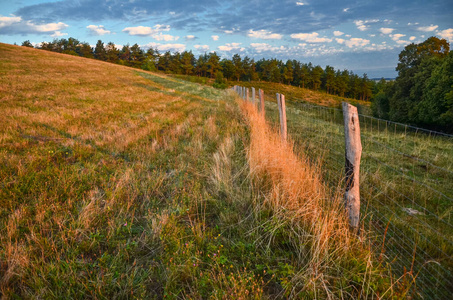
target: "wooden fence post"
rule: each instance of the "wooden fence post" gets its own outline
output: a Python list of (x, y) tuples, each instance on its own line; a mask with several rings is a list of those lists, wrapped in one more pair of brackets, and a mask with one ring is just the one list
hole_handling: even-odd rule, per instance
[(265, 111), (264, 96), (264, 90), (260, 89), (259, 90), (259, 95), (260, 107), (261, 113), (264, 119), (265, 115)]
[(345, 183), (346, 185), (344, 198), (345, 204), (349, 217), (349, 224), (354, 230), (358, 230), (360, 215), (360, 164), (362, 149), (360, 133), (359, 117), (358, 116), (357, 108), (345, 102), (342, 103), (344, 121), (345, 139), (345, 167), (346, 179)]
[(254, 105), (255, 103), (255, 88), (254, 87), (250, 88), (252, 89), (252, 97), (251, 101)]
[(286, 113), (285, 96), (282, 94), (277, 93), (277, 99), (279, 111), (280, 121), (280, 126), (281, 136), (283, 141), (286, 142), (287, 138), (287, 128)]
[(245, 87), (242, 87), (242, 97), (245, 101)]
[(248, 103), (249, 99), (249, 88), (246, 88), (246, 100)]

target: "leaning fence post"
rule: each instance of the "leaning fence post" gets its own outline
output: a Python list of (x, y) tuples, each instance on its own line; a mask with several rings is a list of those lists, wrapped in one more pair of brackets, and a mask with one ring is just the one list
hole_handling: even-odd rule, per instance
[(259, 95), (260, 107), (261, 113), (264, 119), (265, 116), (264, 95), (264, 91), (265, 90), (259, 89)]
[(360, 133), (360, 128), (357, 108), (345, 102), (342, 103), (344, 121), (345, 137), (345, 160), (346, 186), (344, 198), (345, 204), (349, 217), (349, 223), (352, 228), (356, 230), (358, 229), (360, 214), (360, 189), (359, 185), (360, 179), (359, 175), (360, 169), (360, 164), (362, 149)]
[(280, 120), (281, 136), (283, 141), (286, 141), (287, 139), (287, 128), (286, 113), (285, 96), (282, 94), (277, 93), (277, 99), (279, 111)]

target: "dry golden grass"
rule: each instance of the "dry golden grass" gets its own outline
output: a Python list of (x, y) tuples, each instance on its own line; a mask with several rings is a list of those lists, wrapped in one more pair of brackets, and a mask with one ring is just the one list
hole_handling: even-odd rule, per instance
[[(242, 101), (241, 106), (248, 119), (250, 130), (250, 143), (248, 154), (251, 176), (263, 200), (255, 204), (258, 210), (269, 209), (273, 212), (272, 225), (273, 230), (261, 239), (270, 244), (281, 227), (289, 231), (288, 235), (294, 248), (297, 262), (299, 269), (293, 277), (286, 292), (291, 297), (297, 297), (306, 292), (310, 292), (316, 298), (333, 298), (342, 297), (365, 298), (374, 297), (380, 292), (369, 288), (370, 278), (376, 275), (372, 270), (379, 266), (378, 262), (374, 261), (366, 243), (361, 242), (366, 240), (366, 236), (357, 237), (350, 229), (342, 202), (340, 192), (329, 191), (323, 183), (317, 166), (313, 166), (303, 153), (298, 155), (293, 152), (293, 144), (290, 139), (286, 142), (282, 142), (280, 135), (271, 129), (259, 113), (254, 105)], [(362, 272), (357, 272), (355, 279), (364, 286), (355, 287), (352, 291), (343, 290), (334, 284), (338, 280), (352, 270), (344, 270), (342, 265), (356, 255), (357, 264), (362, 266)], [(389, 287), (384, 285), (378, 288), (385, 290)]]

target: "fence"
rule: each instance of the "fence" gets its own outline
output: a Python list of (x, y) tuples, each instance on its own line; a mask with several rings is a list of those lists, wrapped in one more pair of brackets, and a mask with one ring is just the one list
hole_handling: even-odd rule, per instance
[[(453, 136), (358, 114), (363, 148), (360, 173), (360, 226), (369, 232), (369, 240), (374, 248), (378, 259), (390, 267), (398, 282), (416, 279), (411, 294), (412, 298), (437, 299), (451, 299), (453, 289)], [(320, 164), (325, 182), (334, 188), (345, 185), (345, 143), (343, 113), (341, 109), (323, 107), (301, 102), (295, 103), (290, 101), (286, 103), (287, 131), (294, 143), (297, 151), (304, 151), (314, 163)], [(266, 117), (270, 123), (277, 127), (280, 119), (277, 105), (273, 97), (268, 95), (266, 103)], [(235, 86), (236, 91), (246, 89)]]

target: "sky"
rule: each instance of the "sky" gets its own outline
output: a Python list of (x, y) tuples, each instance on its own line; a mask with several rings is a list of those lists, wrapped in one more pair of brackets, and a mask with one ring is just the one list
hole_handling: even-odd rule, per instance
[(0, 0), (0, 42), (19, 45), (27, 39), (34, 44), (55, 39), (74, 37), (82, 42), (87, 42), (94, 46), (100, 38), (104, 43), (112, 42), (119, 46), (137, 43), (143, 50), (152, 47), (162, 51), (192, 51), (196, 56), (214, 51), (225, 59), (237, 53), (258, 60), (262, 58), (292, 59), (323, 66), (329, 65), (337, 69), (347, 69), (359, 75), (367, 74), (369, 78), (396, 77), (395, 68), (398, 62), (398, 55), (408, 44), (422, 42), (433, 35), (453, 43), (453, 0), (352, 0), (338, 1), (316, 0), (222, 0), (127, 0)]

